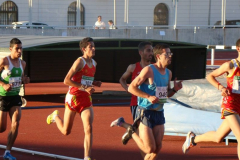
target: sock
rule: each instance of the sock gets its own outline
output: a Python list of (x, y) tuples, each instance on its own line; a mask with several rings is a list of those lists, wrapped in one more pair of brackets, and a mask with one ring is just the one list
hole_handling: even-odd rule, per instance
[(195, 137), (194, 135), (191, 139), (191, 143), (195, 146), (198, 144), (194, 142), (195, 138)]
[(123, 122), (121, 122), (117, 125), (121, 127)]
[(5, 150), (4, 156), (5, 155), (7, 154), (5, 153), (10, 153), (10, 150)]
[(83, 159), (85, 160), (89, 160), (90, 158), (90, 160), (92, 159), (88, 156)]
[(55, 123), (55, 119), (57, 115), (55, 113), (53, 116), (53, 120)]

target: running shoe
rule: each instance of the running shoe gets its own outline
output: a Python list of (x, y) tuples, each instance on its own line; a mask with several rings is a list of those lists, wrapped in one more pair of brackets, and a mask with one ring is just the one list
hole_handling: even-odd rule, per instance
[(110, 127), (118, 126), (122, 125), (120, 124), (125, 122), (125, 121), (123, 117), (121, 117), (115, 120), (111, 123)]
[(9, 152), (5, 152), (7, 153), (3, 155), (3, 159), (6, 160), (16, 160), (16, 158), (12, 156)]
[(123, 145), (126, 145), (131, 138), (132, 138), (132, 134), (135, 132), (132, 126), (129, 126), (126, 131), (122, 137), (122, 141)]
[(136, 131), (138, 129), (141, 119), (142, 118), (136, 118), (134, 121), (134, 123), (132, 125), (134, 131)]
[(59, 115), (59, 111), (57, 110), (56, 109), (53, 113), (48, 116), (46, 122), (47, 120), (47, 124), (51, 124), (51, 123), (55, 122), (55, 117)]
[(22, 106), (20, 107), (25, 107), (27, 104), (27, 100), (25, 98), (21, 97), (22, 102)]
[(186, 140), (183, 145), (182, 148), (183, 153), (185, 154), (191, 149), (189, 148), (196, 146), (192, 143), (191, 139), (192, 141), (192, 138), (196, 136), (194, 132), (190, 131), (190, 133), (189, 131), (186, 137)]

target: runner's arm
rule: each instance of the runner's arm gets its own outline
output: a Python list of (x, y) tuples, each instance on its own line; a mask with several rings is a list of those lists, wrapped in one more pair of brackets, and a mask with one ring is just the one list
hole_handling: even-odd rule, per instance
[(72, 77), (80, 70), (83, 68), (83, 64), (84, 64), (82, 60), (80, 59), (82, 58), (78, 58), (73, 64), (66, 76), (64, 80), (64, 84), (69, 86), (78, 87), (76, 88), (84, 87), (86, 87), (80, 84), (82, 83), (79, 83), (72, 81)]
[(216, 81), (216, 77), (218, 77), (225, 73), (227, 73), (228, 74), (230, 70), (230, 68), (232, 68), (234, 67), (230, 64), (233, 64), (229, 61), (230, 62), (226, 62), (220, 66), (220, 67), (209, 74), (208, 74), (206, 78), (210, 84), (211, 84), (216, 88), (219, 90), (220, 90), (225, 86), (220, 85), (222, 84), (219, 85), (217, 79)]
[[(7, 64), (6, 60), (6, 56), (5, 58), (1, 58), (0, 61), (0, 74), (2, 72), (4, 68)], [(1, 76), (0, 78), (0, 86), (1, 86), (5, 89), (3, 90), (10, 91), (11, 89), (11, 85), (10, 84), (6, 84), (1, 80)]]
[(123, 88), (128, 92), (128, 89), (127, 80), (132, 74), (136, 66), (135, 64), (130, 64), (127, 69), (124, 73), (119, 80), (120, 83)]
[(172, 73), (169, 69), (169, 76), (168, 89), (168, 97), (172, 97), (176, 92), (173, 91), (174, 87), (172, 89), (171, 86), (170, 82), (172, 78)]
[(176, 92), (182, 88), (182, 80), (177, 82), (177, 78), (175, 78), (173, 83), (174, 85), (172, 89), (170, 83), (170, 82), (172, 78), (172, 73), (169, 69), (169, 76), (168, 91), (168, 97), (172, 97)]
[[(4, 68), (5, 64), (4, 62), (4, 58), (1, 58), (0, 61), (0, 74)], [(5, 83), (1, 81), (1, 77), (0, 79), (0, 86), (3, 86)]]
[(151, 68), (148, 66), (144, 68), (143, 68), (139, 75), (132, 81), (128, 88), (128, 91), (132, 94), (136, 96), (148, 99), (148, 101), (152, 103), (156, 103), (158, 102), (158, 98), (156, 96), (152, 96), (142, 91), (138, 88), (140, 85), (146, 81), (148, 81), (150, 77), (153, 77), (153, 73)]
[(22, 80), (23, 85), (24, 84), (28, 84), (30, 82), (30, 78), (28, 77), (26, 77), (28, 76), (24, 74), (25, 72), (24, 73), (26, 66), (26, 62), (22, 60), (21, 61), (23, 69)]
[(209, 74), (208, 74), (206, 78), (210, 84), (211, 84), (216, 88), (221, 91), (223, 96), (225, 96), (230, 95), (230, 91), (227, 89), (221, 84), (216, 80), (216, 77), (218, 77), (224, 74), (224, 73), (231, 74), (234, 67), (231, 61), (227, 61), (229, 62), (226, 62), (220, 66), (220, 67)]

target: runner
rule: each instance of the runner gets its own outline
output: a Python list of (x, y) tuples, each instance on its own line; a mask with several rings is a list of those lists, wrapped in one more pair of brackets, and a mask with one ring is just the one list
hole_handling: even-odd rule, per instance
[[(238, 56), (236, 59), (232, 59), (231, 61), (226, 62), (207, 76), (207, 80), (222, 93), (223, 99), (221, 109), (221, 118), (224, 119), (221, 125), (218, 129), (217, 131), (211, 131), (201, 135), (197, 135), (197, 136), (192, 132), (190, 131), (187, 136), (185, 142), (182, 147), (183, 153), (187, 153), (191, 147), (195, 146), (198, 142), (214, 142), (218, 143), (220, 142), (232, 131), (236, 138), (238, 142), (238, 157), (240, 160), (240, 148), (239, 144), (240, 138), (240, 116), (239, 118), (240, 110), (240, 62), (240, 39), (238, 39), (236, 43), (236, 49), (238, 52)], [(225, 87), (216, 80), (217, 79), (215, 78), (220, 76), (225, 73), (227, 74), (227, 86)]]
[(136, 111), (135, 120), (134, 124), (139, 121), (139, 136), (136, 132), (135, 128), (130, 125), (127, 129), (126, 137), (132, 137), (140, 149), (143, 153), (143, 159), (155, 160), (161, 148), (162, 144), (162, 140), (164, 133), (164, 126), (165, 120), (163, 110), (163, 104), (167, 101), (167, 97), (173, 96), (178, 90), (182, 88), (182, 81), (176, 82), (176, 78), (174, 81), (174, 88), (170, 88), (170, 81), (172, 78), (172, 72), (166, 68), (171, 63), (171, 59), (173, 55), (170, 50), (169, 46), (165, 44), (159, 44), (154, 47), (153, 52), (156, 63), (152, 64), (143, 68), (141, 72), (132, 82), (128, 87), (128, 91), (138, 97), (138, 106)]
[[(147, 42), (141, 42), (138, 46), (138, 51), (141, 58), (140, 62), (138, 62), (134, 64), (130, 64), (125, 72), (121, 77), (119, 81), (123, 88), (128, 92), (127, 78), (128, 79), (131, 75), (131, 81), (133, 81), (139, 74), (144, 67), (150, 64), (153, 56), (153, 49), (152, 44), (153, 43), (145, 41)], [(122, 117), (119, 118), (112, 122), (110, 126), (112, 127), (117, 126), (122, 127), (126, 129), (130, 126), (130, 124), (125, 122), (124, 118)], [(130, 108), (132, 114), (133, 120), (135, 119), (135, 115), (137, 106), (137, 97), (138, 96), (132, 95), (131, 99)], [(125, 146), (130, 139), (130, 137), (126, 137), (126, 134), (124, 134), (122, 138), (122, 142)]]
[(24, 70), (26, 66), (26, 62), (20, 59), (22, 55), (22, 43), (19, 39), (15, 38), (13, 38), (10, 42), (10, 55), (6, 57), (0, 59), (0, 68), (1, 72), (0, 87), (0, 131), (1, 133), (5, 131), (7, 126), (7, 115), (9, 114), (11, 121), (11, 130), (9, 131), (7, 143), (6, 148), (6, 150), (3, 156), (3, 159), (8, 160), (16, 160), (16, 158), (11, 155), (10, 152), (18, 134), (19, 123), (21, 118), (21, 112), (22, 100), (20, 95), (19, 94), (22, 83), (26, 84), (30, 82), (30, 78), (26, 76), (24, 76)]
[(61, 133), (65, 135), (69, 135), (71, 131), (76, 113), (80, 114), (83, 124), (85, 136), (84, 139), (84, 160), (91, 160), (92, 136), (93, 111), (91, 94), (95, 92), (94, 86), (101, 87), (101, 81), (95, 81), (94, 76), (96, 69), (97, 64), (92, 58), (95, 54), (95, 46), (92, 38), (88, 37), (80, 41), (80, 49), (84, 55), (78, 58), (70, 69), (64, 80), (64, 84), (69, 85), (69, 90), (66, 96), (65, 101), (65, 106), (64, 119), (62, 120), (59, 116), (59, 112), (60, 111), (56, 110), (51, 114), (47, 117), (47, 123), (50, 124), (56, 121), (56, 124)]

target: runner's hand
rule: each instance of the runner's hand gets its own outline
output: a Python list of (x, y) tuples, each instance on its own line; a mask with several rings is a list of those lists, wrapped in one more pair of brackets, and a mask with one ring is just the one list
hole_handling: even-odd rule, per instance
[(175, 78), (174, 81), (174, 90), (177, 91), (181, 89), (182, 87), (182, 81), (184, 80), (182, 80), (178, 82), (177, 83), (177, 78)]
[(91, 95), (91, 94), (95, 92), (95, 90), (93, 86), (86, 86), (88, 87), (84, 90), (87, 92)]
[(26, 84), (30, 83), (30, 79), (29, 76), (28, 78), (26, 74), (23, 78), (23, 83)]
[(100, 81), (93, 81), (93, 85), (99, 87), (101, 86), (102, 82)]
[(229, 96), (231, 94), (229, 90), (229, 89), (224, 87), (224, 88), (221, 89), (222, 95), (224, 97)]
[(150, 96), (146, 99), (149, 99), (147, 100), (153, 104), (160, 102), (159, 101), (159, 99), (155, 96)]
[(3, 87), (6, 92), (7, 90), (7, 92), (11, 90), (12, 88), (10, 84), (3, 84), (2, 87)]

